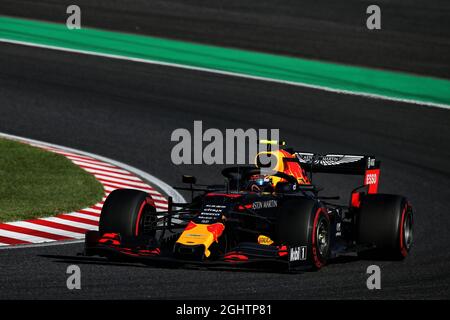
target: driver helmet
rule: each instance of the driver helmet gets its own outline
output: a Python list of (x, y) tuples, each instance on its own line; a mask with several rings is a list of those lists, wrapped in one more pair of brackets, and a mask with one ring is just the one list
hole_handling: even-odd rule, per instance
[(250, 191), (259, 192), (273, 192), (274, 189), (272, 181), (272, 177), (268, 175), (264, 175), (258, 174), (259, 175), (254, 175), (250, 177), (248, 181), (248, 185), (247, 189)]

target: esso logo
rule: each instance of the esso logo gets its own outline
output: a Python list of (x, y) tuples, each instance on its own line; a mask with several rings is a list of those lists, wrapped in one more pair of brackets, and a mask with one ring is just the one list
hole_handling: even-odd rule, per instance
[(367, 174), (366, 179), (366, 184), (368, 185), (372, 185), (377, 183), (377, 174), (373, 173), (374, 174)]

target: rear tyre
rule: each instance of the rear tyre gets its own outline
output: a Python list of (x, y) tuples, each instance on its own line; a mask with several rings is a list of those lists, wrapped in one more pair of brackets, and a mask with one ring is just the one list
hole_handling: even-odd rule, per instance
[(104, 204), (101, 213), (99, 224), (99, 229), (100, 235), (107, 233), (117, 233), (121, 235), (121, 237), (135, 237), (144, 233), (144, 222), (148, 221), (148, 217), (156, 217), (156, 210), (150, 195), (142, 191), (131, 189), (118, 189), (111, 192)]
[(367, 245), (370, 249), (357, 253), (362, 258), (378, 259), (387, 260), (402, 260), (407, 256), (411, 248), (413, 240), (413, 212), (412, 208), (404, 197), (396, 195), (384, 194), (377, 194), (373, 195), (367, 195), (363, 198), (357, 218), (357, 236), (358, 244), (363, 245)]
[(306, 261), (311, 265), (313, 270), (317, 270), (326, 265), (330, 255), (330, 220), (325, 208), (321, 206), (318, 202), (308, 199), (295, 199), (284, 204), (280, 219), (279, 230), (279, 241), (291, 247), (306, 247)]

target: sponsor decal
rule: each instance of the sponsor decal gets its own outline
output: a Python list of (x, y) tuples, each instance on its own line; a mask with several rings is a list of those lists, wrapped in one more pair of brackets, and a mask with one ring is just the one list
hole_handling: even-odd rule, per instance
[(198, 223), (207, 224), (213, 223), (221, 218), (223, 213), (226, 208), (226, 206), (224, 205), (206, 204), (200, 214), (197, 218), (196, 220)]
[(341, 236), (341, 223), (337, 223), (336, 226), (336, 236)]
[(270, 200), (266, 201), (258, 201), (253, 203), (252, 205), (252, 209), (257, 210), (261, 209), (272, 208), (277, 207), (277, 200)]
[(305, 246), (301, 246), (299, 247), (291, 247), (289, 253), (289, 261), (291, 262), (298, 261), (302, 261), (306, 260), (307, 256), (307, 247)]
[(296, 155), (300, 163), (321, 165), (325, 166), (338, 165), (342, 164), (355, 162), (359, 161), (364, 158), (364, 156), (342, 155), (319, 155), (311, 153), (303, 153), (297, 152)]
[(373, 185), (377, 183), (377, 175), (376, 173), (366, 174), (366, 179), (365, 184), (369, 185)]
[(274, 243), (274, 241), (270, 238), (264, 235), (260, 235), (258, 238), (258, 244), (263, 245), (270, 245)]
[(369, 169), (367, 170), (366, 171), (364, 180), (364, 184), (369, 186), (368, 191), (369, 194), (372, 194), (377, 193), (379, 180), (379, 176), (380, 170), (378, 169)]
[(369, 169), (373, 167), (375, 167), (376, 162), (374, 161), (377, 161), (373, 158), (370, 158), (370, 156), (367, 160), (367, 168)]

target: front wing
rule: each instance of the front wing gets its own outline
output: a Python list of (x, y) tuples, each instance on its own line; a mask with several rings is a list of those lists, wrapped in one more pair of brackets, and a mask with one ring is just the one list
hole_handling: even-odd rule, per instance
[(305, 256), (299, 254), (301, 247), (278, 246), (262, 245), (251, 243), (241, 243), (224, 254), (205, 259), (193, 258), (189, 256), (181, 256), (174, 253), (173, 246), (158, 246), (148, 238), (123, 239), (117, 234), (108, 234), (104, 235), (100, 238), (97, 232), (91, 232), (86, 235), (84, 255), (89, 256), (100, 256), (115, 261), (122, 261), (143, 263), (148, 265), (172, 267), (193, 266), (203, 267), (250, 268), (288, 269), (289, 270), (309, 266)]

